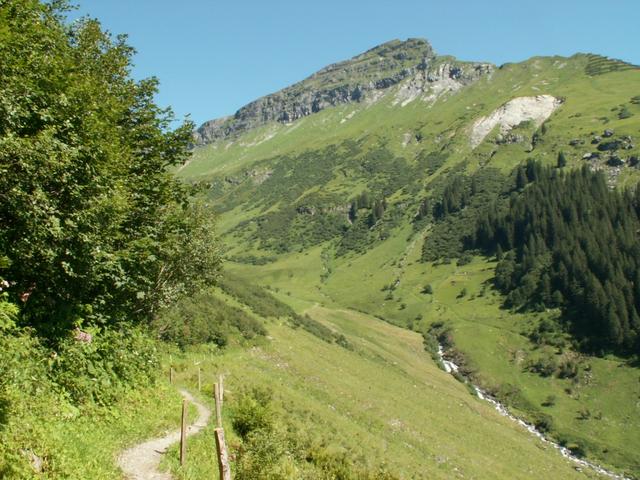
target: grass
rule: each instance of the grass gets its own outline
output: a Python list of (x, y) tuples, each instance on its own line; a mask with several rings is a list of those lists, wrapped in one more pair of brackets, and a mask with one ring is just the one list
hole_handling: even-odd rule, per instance
[[(471, 396), (464, 386), (436, 367), (424, 351), (420, 335), (352, 310), (327, 308), (316, 305), (305, 310), (310, 316), (346, 336), (355, 347), (353, 351), (321, 342), (306, 332), (272, 321), (268, 326), (272, 339), (263, 345), (248, 349), (234, 348), (213, 357), (194, 352), (172, 359), (179, 366), (178, 383), (195, 388), (194, 361), (205, 371), (203, 391), (208, 392), (218, 373), (225, 373), (225, 428), (230, 445), (238, 445), (238, 440), (230, 425), (237, 396), (246, 385), (273, 388), (277, 407), (292, 427), (316, 438), (329, 440), (333, 449), (348, 451), (372, 463), (382, 461), (401, 478), (461, 478), (469, 475), (478, 478), (584, 478), (564, 458), (529, 436), (519, 427), (499, 415), (488, 405)], [(165, 463), (181, 479), (209, 478), (216, 471), (211, 428), (189, 441), (187, 466), (181, 469), (177, 463), (177, 449), (171, 450)]]
[(97, 479), (121, 479), (123, 474), (116, 465), (117, 455), (127, 447), (145, 439), (161, 434), (168, 428), (176, 428), (179, 424), (180, 397), (175, 390), (162, 383), (154, 387), (129, 392), (110, 408), (96, 408), (86, 407), (79, 411), (61, 412), (58, 405), (48, 405), (48, 416), (24, 416), (16, 427), (20, 429), (12, 438), (15, 443), (23, 442), (24, 447), (38, 455), (44, 464), (43, 473), (39, 474), (29, 466), (10, 465), (8, 470), (3, 470), (3, 479), (29, 479), (33, 478), (83, 480), (88, 478)]
[[(367, 327), (380, 323), (373, 315), (399, 325), (410, 325), (416, 330), (425, 330), (432, 322), (443, 321), (450, 325), (457, 348), (463, 352), (477, 372), (477, 381), (488, 388), (510, 383), (519, 389), (531, 409), (515, 410), (526, 418), (541, 412), (553, 416), (555, 438), (570, 444), (576, 442), (586, 448), (588, 457), (600, 463), (632, 473), (640, 471), (637, 451), (639, 424), (633, 412), (640, 390), (638, 371), (620, 359), (587, 357), (582, 360), (591, 367), (590, 381), (574, 384), (571, 379), (547, 378), (526, 371), (526, 362), (541, 352), (526, 336), (542, 314), (517, 314), (501, 309), (501, 298), (489, 285), (495, 263), (478, 258), (469, 264), (459, 267), (453, 263), (441, 265), (419, 263), (421, 241), (408, 240), (409, 229), (399, 231), (388, 240), (364, 255), (334, 260), (331, 274), (325, 282), (321, 280), (321, 247), (312, 250), (283, 257), (280, 261), (264, 266), (230, 265), (230, 269), (237, 274), (271, 287), (278, 297), (298, 309), (319, 313), (322, 319), (345, 334), (351, 343), (360, 344), (352, 338), (367, 338), (362, 325), (346, 322), (340, 313), (346, 306), (351, 315), (359, 315), (353, 309), (370, 313), (366, 317)], [(395, 283), (400, 281), (393, 291), (393, 300), (387, 300), (388, 291), (382, 291), (383, 286)], [(542, 404), (550, 394), (557, 398), (554, 406), (545, 408)], [(592, 413), (589, 419), (583, 421), (578, 413), (586, 408)], [(434, 295), (422, 293), (426, 284), (433, 285)], [(464, 288), (467, 292), (466, 297), (458, 298)], [(423, 356), (422, 351), (409, 354)], [(402, 358), (398, 351), (393, 358)], [(349, 369), (355, 363), (348, 361)]]
[[(360, 279), (352, 277), (357, 268), (349, 268), (345, 278), (340, 278), (341, 272), (339, 268), (328, 287), (337, 301), (352, 304), (397, 323), (414, 324), (415, 329), (423, 329), (429, 324), (442, 320), (451, 326), (456, 345), (478, 371), (478, 381), (486, 386), (509, 384), (517, 386), (535, 411), (552, 414), (556, 438), (580, 442), (586, 446), (589, 456), (599, 462), (618, 467), (637, 474), (640, 469), (638, 449), (640, 423), (634, 413), (640, 392), (638, 370), (621, 359), (610, 357), (606, 358), (584, 357), (582, 361), (590, 366), (589, 379), (576, 384), (570, 379), (546, 378), (527, 372), (525, 368), (527, 361), (539, 354), (539, 349), (525, 336), (544, 314), (515, 314), (500, 308), (502, 298), (487, 285), (492, 276), (493, 264), (480, 258), (469, 264), (458, 268), (454, 264), (437, 266), (414, 263), (406, 267), (394, 295), (408, 306), (400, 311), (394, 303), (384, 302), (383, 292), (362, 288), (364, 279), (373, 273), (362, 272)], [(345, 296), (341, 287), (344, 283), (361, 288), (361, 295), (352, 290)], [(547, 408), (540, 406), (550, 394), (557, 398), (555, 406)], [(433, 285), (434, 295), (427, 295), (419, 292), (426, 283)], [(592, 415), (588, 420), (580, 420), (579, 411), (588, 409)], [(397, 272), (387, 268), (386, 279), (397, 277)], [(377, 278), (384, 277), (384, 268), (378, 268)], [(463, 298), (458, 297), (464, 288), (469, 293)], [(413, 320), (419, 313), (424, 320)], [(561, 358), (555, 350), (551, 356)], [(382, 264), (378, 251), (375, 257)], [(519, 411), (526, 416), (533, 412)]]

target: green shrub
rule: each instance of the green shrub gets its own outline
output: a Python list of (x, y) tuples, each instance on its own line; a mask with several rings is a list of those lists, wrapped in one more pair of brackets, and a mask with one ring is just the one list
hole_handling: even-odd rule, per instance
[(332, 438), (320, 430), (301, 430), (271, 397), (271, 391), (257, 388), (243, 390), (236, 401), (232, 400), (233, 428), (241, 437), (242, 443), (233, 449), (236, 457), (234, 478), (238, 480), (397, 480), (384, 465), (372, 466), (363, 464), (363, 459), (355, 453), (342, 447), (340, 439)]
[(557, 364), (554, 358), (550, 356), (542, 356), (528, 362), (526, 369), (532, 373), (536, 373), (544, 377), (550, 376), (554, 374), (557, 368)]
[(286, 436), (280, 431), (268, 433), (260, 430), (249, 433), (237, 457), (235, 479), (240, 480), (296, 480), (300, 478), (299, 471), (290, 455)]
[(620, 111), (618, 114), (618, 118), (621, 119), (627, 119), (633, 116), (634, 114), (629, 110), (627, 106), (624, 106)]
[(421, 291), (421, 293), (430, 295), (434, 293), (434, 292), (433, 288), (431, 284), (426, 284)]
[(464, 252), (457, 261), (457, 266), (462, 266), (470, 263), (473, 261), (473, 257), (470, 253), (466, 252)]
[(579, 364), (576, 360), (572, 359), (568, 359), (563, 361), (558, 368), (557, 374), (558, 378), (574, 378), (578, 375), (579, 371)]
[(232, 296), (242, 303), (250, 307), (254, 312), (263, 317), (284, 317), (294, 315), (294, 311), (287, 305), (280, 301), (263, 288), (259, 286), (247, 282), (242, 279), (226, 272), (219, 281), (219, 285), (226, 293)]
[(552, 431), (554, 426), (553, 424), (553, 420), (551, 416), (544, 413), (538, 412), (533, 415), (533, 423), (537, 430), (541, 432), (546, 433)]
[(76, 404), (93, 403), (100, 405), (109, 405), (114, 403), (124, 390), (146, 387), (155, 381), (159, 371), (159, 360), (155, 342), (139, 329), (122, 327), (121, 329), (90, 330), (90, 341), (79, 340), (80, 330), (62, 340), (51, 363), (51, 378), (64, 389)]
[(326, 342), (331, 343), (338, 340), (338, 336), (330, 329), (312, 318), (307, 313), (303, 316), (295, 314), (292, 318), (293, 325), (297, 327), (301, 327), (308, 332)]
[(246, 441), (252, 433), (257, 431), (272, 432), (274, 421), (271, 403), (272, 399), (272, 390), (255, 387), (253, 388), (244, 390), (239, 396), (237, 403), (233, 410), (232, 419), (232, 425), (235, 431), (242, 439)]
[(6, 331), (10, 330), (15, 327), (15, 324), (19, 309), (14, 303), (7, 301), (7, 297), (6, 293), (0, 293), (0, 332)]
[(177, 304), (164, 312), (154, 321), (153, 325), (159, 336), (163, 340), (177, 345), (183, 349), (189, 345), (213, 343), (221, 347), (227, 345), (231, 335), (238, 335), (247, 340), (266, 335), (266, 330), (262, 323), (239, 308), (229, 305), (208, 292), (202, 292), (192, 297), (183, 299)]

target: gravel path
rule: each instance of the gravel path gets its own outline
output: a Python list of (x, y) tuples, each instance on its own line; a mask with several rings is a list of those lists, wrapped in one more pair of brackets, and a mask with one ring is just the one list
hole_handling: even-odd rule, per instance
[[(171, 480), (172, 476), (168, 473), (163, 473), (158, 471), (158, 467), (164, 454), (169, 447), (180, 440), (180, 430), (178, 429), (162, 437), (154, 438), (132, 447), (123, 452), (118, 458), (118, 464), (124, 473), (124, 478), (131, 480)], [(200, 431), (207, 425), (211, 412), (207, 407), (195, 399), (191, 394), (184, 390), (179, 390), (182, 396), (197, 407), (198, 413), (198, 417), (195, 422), (188, 427), (187, 435), (190, 436)]]

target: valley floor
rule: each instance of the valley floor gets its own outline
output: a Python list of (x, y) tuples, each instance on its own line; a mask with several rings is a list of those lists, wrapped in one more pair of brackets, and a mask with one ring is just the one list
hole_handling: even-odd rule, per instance
[[(316, 320), (345, 335), (352, 348), (327, 343), (302, 330), (272, 320), (267, 326), (271, 336), (262, 344), (248, 349), (232, 348), (219, 355), (191, 353), (173, 360), (182, 383), (194, 387), (196, 362), (206, 373), (204, 391), (208, 391), (217, 374), (225, 373), (230, 408), (241, 389), (251, 386), (271, 388), (291, 427), (302, 430), (323, 441), (326, 449), (347, 451), (375, 464), (384, 463), (401, 478), (411, 479), (430, 478), (523, 479), (556, 478), (600, 478), (593, 471), (578, 472), (574, 464), (509, 420), (498, 414), (492, 406), (471, 395), (467, 388), (439, 368), (424, 350), (421, 335), (350, 309), (304, 302), (289, 296), (290, 300)], [(166, 462), (180, 478), (198, 479), (215, 470), (215, 458), (206, 454), (214, 443), (211, 428), (190, 443), (190, 466), (182, 469), (177, 466), (175, 451)], [(231, 445), (238, 440), (231, 435)]]
[[(574, 466), (552, 451), (543, 453), (553, 460), (538, 458), (545, 446), (521, 429), (496, 416), (492, 409), (471, 397), (464, 386), (440, 370), (424, 350), (421, 335), (414, 331), (426, 331), (431, 323), (442, 322), (449, 327), (457, 351), (463, 356), (477, 383), (492, 391), (513, 391), (515, 398), (510, 410), (527, 419), (544, 414), (552, 417), (551, 437), (578, 450), (594, 462), (632, 476), (640, 473), (638, 406), (640, 395), (638, 369), (615, 357), (596, 358), (534, 346), (527, 336), (534, 325), (551, 312), (539, 314), (518, 314), (501, 309), (501, 298), (490, 285), (495, 264), (480, 258), (464, 266), (419, 263), (420, 242), (406, 241), (409, 231), (391, 238), (363, 256), (339, 259), (327, 266), (321, 248), (282, 257), (279, 261), (261, 266), (233, 264), (228, 269), (265, 287), (300, 312), (304, 311), (347, 337), (357, 348), (353, 353), (332, 345), (330, 352), (317, 351), (311, 345), (294, 355), (297, 336), (289, 339), (287, 331), (269, 327), (275, 337), (268, 354), (256, 352), (263, 360), (284, 357), (267, 377), (280, 370), (277, 383), (287, 384), (291, 365), (305, 380), (297, 389), (302, 399), (311, 391), (313, 396), (338, 395), (332, 406), (344, 405), (342, 416), (332, 411), (322, 415), (338, 416), (327, 424), (348, 422), (348, 429), (368, 440), (353, 443), (388, 453), (402, 465), (414, 465), (411, 476), (423, 471), (443, 472), (445, 479), (459, 470), (476, 479), (479, 471), (490, 472), (493, 478), (568, 478), (568, 474), (541, 474), (539, 469), (565, 466), (574, 475)], [(582, 372), (578, 379), (543, 377), (528, 370), (530, 364), (545, 356), (560, 359), (573, 356), (579, 360)], [(433, 295), (423, 293), (427, 283), (433, 286)], [(259, 381), (265, 375), (255, 372), (251, 377)], [(521, 449), (523, 444), (532, 447), (534, 454)], [(369, 425), (370, 434), (362, 431), (361, 425)], [(331, 275), (320, 278), (329, 267)], [(552, 405), (544, 405), (552, 397)]]

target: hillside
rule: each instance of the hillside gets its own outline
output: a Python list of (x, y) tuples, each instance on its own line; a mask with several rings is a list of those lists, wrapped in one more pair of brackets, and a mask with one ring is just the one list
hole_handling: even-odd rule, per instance
[[(192, 159), (175, 173), (185, 181), (206, 184), (208, 200), (219, 214), (218, 228), (225, 243), (227, 269), (282, 296), (301, 313), (317, 303), (332, 312), (359, 311), (373, 325), (373, 316), (426, 335), (441, 323), (447, 328), (447, 354), (464, 363), (467, 378), (493, 392), (517, 414), (532, 421), (548, 416), (548, 435), (590, 459), (632, 476), (640, 474), (637, 398), (640, 393), (635, 353), (584, 351), (564, 322), (565, 309), (557, 305), (517, 309), (504, 307), (506, 298), (494, 285), (496, 260), (493, 254), (469, 248), (465, 240), (490, 205), (520, 194), (516, 168), (529, 159), (566, 173), (582, 168), (601, 173), (607, 186), (623, 191), (639, 182), (640, 70), (630, 64), (586, 53), (567, 57), (541, 57), (497, 67), (436, 55), (425, 40), (386, 43), (346, 62), (332, 65), (303, 81), (242, 108), (232, 117), (206, 123), (199, 129)], [(436, 408), (433, 399), (414, 399), (427, 409)], [(309, 310), (321, 318), (337, 314), (318, 308)], [(549, 325), (553, 334), (541, 342), (542, 325)], [(561, 365), (571, 365), (571, 374), (564, 374)], [(553, 365), (544, 375), (540, 365)], [(525, 441), (535, 442), (523, 431)]]
[[(472, 397), (466, 388), (437, 367), (425, 351), (419, 334), (394, 326), (368, 315), (334, 305), (323, 306), (296, 300), (285, 294), (277, 294), (278, 298), (345, 337), (350, 347), (328, 343), (302, 329), (292, 329), (281, 319), (264, 319), (270, 335), (268, 340), (250, 348), (233, 348), (220, 355), (188, 354), (174, 357), (179, 383), (194, 386), (194, 364), (195, 360), (205, 373), (203, 381), (207, 386), (217, 378), (206, 373), (224, 372), (229, 396), (229, 408), (233, 409), (247, 388), (272, 392), (274, 409), (280, 420), (279, 426), (299, 441), (289, 441), (286, 453), (265, 453), (249, 478), (282, 478), (301, 479), (336, 478), (318, 471), (301, 470), (301, 466), (345, 464), (351, 469), (363, 464), (375, 468), (379, 466), (394, 476), (383, 476), (382, 470), (371, 476), (349, 476), (343, 472), (344, 478), (404, 478), (408, 479), (493, 478), (598, 478), (593, 474), (583, 475), (552, 449), (542, 447), (523, 433), (522, 429), (498, 414), (491, 406)], [(168, 464), (180, 478), (206, 478), (217, 471), (216, 459), (208, 453), (213, 440), (212, 427), (190, 447), (199, 460), (186, 470), (180, 469), (176, 461)], [(262, 452), (278, 452), (268, 438), (260, 438)], [(236, 306), (237, 300), (218, 290), (216, 294)], [(236, 444), (235, 435), (230, 442)]]

